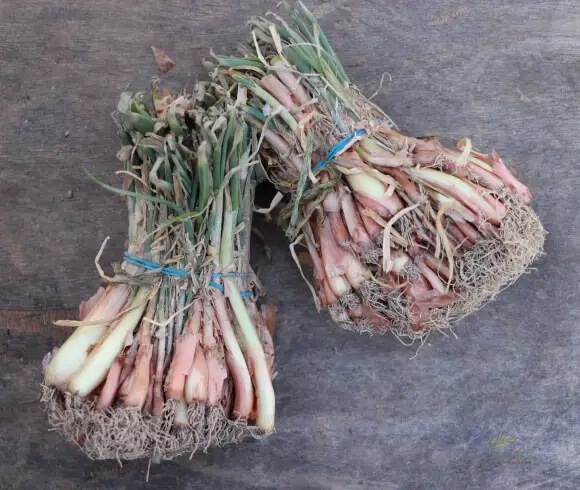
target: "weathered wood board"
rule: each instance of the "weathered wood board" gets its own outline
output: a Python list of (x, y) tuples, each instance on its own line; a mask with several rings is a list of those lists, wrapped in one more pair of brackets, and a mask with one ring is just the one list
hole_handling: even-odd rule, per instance
[[(404, 130), (417, 135), (436, 133), (471, 137), (476, 147), (498, 150), (532, 189), (535, 207), (549, 231), (545, 256), (536, 270), (501, 295), (497, 301), (457, 327), (459, 339), (434, 336), (412, 361), (415, 349), (402, 346), (392, 337), (368, 338), (337, 330), (325, 315), (317, 315), (278, 231), (265, 227), (274, 248), (272, 262), (256, 257), (261, 275), (280, 311), (276, 336), (278, 432), (264, 442), (232, 447), (152, 467), (150, 484), (144, 484), (146, 463), (92, 463), (50, 431), (37, 401), (42, 356), (65, 337), (67, 331), (50, 329), (50, 320), (61, 314), (72, 314), (79, 303), (96, 289), (98, 278), (92, 261), (104, 237), (113, 237), (102, 263), (117, 260), (123, 249), (126, 224), (123, 202), (92, 184), (83, 173), (84, 168), (106, 182), (115, 183), (117, 141), (110, 117), (122, 89), (145, 90), (156, 68), (149, 46), (163, 47), (178, 64), (162, 81), (174, 89), (202, 75), (200, 60), (213, 47), (231, 46), (248, 35), (243, 20), (276, 7), (274, 2), (209, 0), (160, 2), (4, 0), (0, 3), (0, 311), (0, 488), (394, 488), (580, 488), (580, 419), (577, 408), (580, 349), (580, 220), (578, 211), (580, 202), (580, 2), (571, 0), (462, 2), (450, 0), (382, 1), (311, 0), (312, 6), (354, 81), (369, 95), (377, 89), (382, 73), (389, 74), (376, 100)], [(508, 464), (486, 448), (485, 440), (502, 432), (513, 436), (522, 455), (518, 464)]]

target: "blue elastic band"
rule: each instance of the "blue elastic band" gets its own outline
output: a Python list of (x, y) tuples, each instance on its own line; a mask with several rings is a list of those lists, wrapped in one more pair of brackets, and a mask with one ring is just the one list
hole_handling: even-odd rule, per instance
[(349, 147), (353, 144), (355, 140), (366, 133), (366, 129), (358, 129), (334, 145), (329, 152), (327, 156), (326, 160), (322, 160), (315, 165), (312, 169), (314, 171), (324, 168), (327, 164), (331, 163), (340, 153)]
[(159, 264), (136, 256), (125, 251), (124, 257), (126, 262), (139, 267), (149, 270), (154, 270), (169, 276), (176, 277), (186, 277), (190, 274), (181, 270), (167, 267), (163, 267), (163, 266)]
[[(189, 277), (190, 273), (182, 270), (163, 266), (161, 264), (141, 258), (127, 252), (124, 252), (124, 260), (128, 263), (147, 270), (157, 271), (158, 272), (173, 277)], [(215, 273), (211, 275), (212, 278), (231, 277), (246, 277), (250, 275), (247, 273), (235, 273)], [(219, 290), (223, 293), (225, 291), (223, 285), (222, 285), (210, 280), (209, 285)], [(240, 293), (242, 297), (253, 297), (252, 292), (244, 291)], [(196, 278), (200, 278), (200, 274), (195, 274)]]

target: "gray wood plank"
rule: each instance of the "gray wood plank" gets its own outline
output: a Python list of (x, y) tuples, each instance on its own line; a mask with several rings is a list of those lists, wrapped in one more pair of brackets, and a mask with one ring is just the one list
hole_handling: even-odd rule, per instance
[[(460, 339), (433, 336), (412, 362), (413, 352), (389, 337), (371, 339), (336, 330), (325, 315), (317, 315), (278, 232), (268, 231), (274, 246), (272, 263), (257, 257), (262, 276), (278, 306), (277, 355), (278, 432), (264, 442), (233, 447), (155, 467), (149, 488), (580, 488), (578, 390), (580, 348), (578, 282), (580, 271), (579, 167), (580, 141), (580, 3), (566, 0), (463, 2), (453, 0), (311, 1), (351, 76), (368, 93), (374, 92), (384, 71), (391, 79), (376, 99), (408, 133), (421, 134), (439, 132), (472, 138), (476, 147), (497, 149), (515, 168), (534, 194), (534, 206), (548, 227), (547, 256), (538, 263), (538, 271), (525, 277), (478, 314), (457, 327)], [(104, 262), (118, 258), (123, 246), (126, 219), (121, 201), (96, 188), (83, 176), (83, 167), (107, 182), (114, 182), (116, 143), (109, 116), (123, 87), (145, 88), (155, 69), (149, 46), (163, 47), (178, 64), (163, 80), (175, 89), (201, 73), (199, 59), (212, 47), (232, 45), (245, 34), (243, 19), (276, 6), (264, 1), (82, 2), (75, 0), (63, 2), (3, 0), (0, 4), (0, 87), (2, 95), (0, 129), (0, 307), (13, 309), (74, 308), (97, 287), (93, 258), (105, 235), (114, 237)], [(144, 488), (145, 462), (123, 466), (90, 462), (50, 432), (36, 402), (42, 357), (57, 340), (43, 332), (0, 331), (0, 426), (0, 488)], [(505, 465), (486, 450), (486, 439), (501, 432), (514, 436), (528, 463)]]

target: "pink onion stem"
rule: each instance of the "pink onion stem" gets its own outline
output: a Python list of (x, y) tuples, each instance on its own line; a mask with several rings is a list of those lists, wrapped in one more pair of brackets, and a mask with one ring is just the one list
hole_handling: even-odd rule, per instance
[(228, 312), (225, 299), (221, 294), (216, 293), (213, 297), (213, 301), (216, 314), (226, 349), (226, 362), (234, 381), (235, 389), (235, 393), (234, 416), (247, 420), (252, 409), (254, 397), (254, 392), (250, 375), (245, 359), (233, 329)]
[(349, 234), (353, 242), (359, 245), (363, 250), (371, 248), (374, 246), (373, 242), (366, 230), (361, 217), (359, 214), (353, 198), (350, 192), (343, 189), (341, 192), (340, 202), (345, 223)]
[(199, 331), (199, 327), (201, 320), (201, 311), (196, 309), (191, 320), (194, 325), (186, 329), (184, 333), (178, 337), (175, 343), (175, 349), (167, 379), (166, 394), (168, 399), (180, 400), (184, 392), (186, 376), (190, 373), (193, 361), (195, 350), (200, 338)]
[[(204, 353), (208, 368), (208, 390), (207, 401), (209, 405), (217, 406), (222, 397), (224, 386), (228, 376), (228, 372), (223, 348), (222, 344), (217, 342), (213, 334), (214, 325), (219, 325), (212, 306), (211, 308), (211, 317), (204, 317)], [(206, 339), (212, 339), (206, 343)], [(212, 332), (211, 335), (207, 332)]]
[(272, 65), (273, 70), (285, 86), (289, 89), (300, 105), (306, 105), (310, 100), (306, 91), (296, 76), (289, 70), (288, 70), (280, 60), (276, 60)]
[(430, 284), (432, 288), (442, 294), (444, 294), (446, 290), (446, 287), (434, 271), (432, 271), (421, 259), (417, 263), (418, 268), (423, 275)]
[(373, 211), (383, 218), (390, 218), (393, 214), (391, 211), (381, 204), (380, 204), (374, 200), (354, 191), (354, 194), (356, 198), (363, 207), (372, 211)]
[(383, 168), (384, 173), (388, 174), (394, 177), (397, 182), (410, 199), (415, 203), (421, 199), (421, 195), (415, 183), (409, 179), (405, 173), (401, 170), (397, 168)]
[(195, 350), (194, 358), (191, 370), (186, 381), (185, 396), (185, 401), (188, 403), (198, 402), (199, 403), (206, 403), (208, 396), (208, 383), (209, 377), (208, 366), (202, 346), (198, 344)]
[(481, 236), (478, 232), (477, 229), (468, 223), (462, 220), (458, 220), (454, 222), (464, 235), (469, 238), (470, 242), (474, 244), (481, 240)]
[(292, 98), (292, 95), (289, 89), (277, 78), (273, 75), (267, 75), (260, 80), (260, 85), (272, 95), (284, 106), (290, 111), (294, 113), (295, 116), (298, 120), (302, 114), (298, 109)]
[(503, 180), (513, 193), (522, 199), (525, 204), (530, 204), (532, 196), (529, 189), (518, 180), (515, 177), (509, 170), (503, 161), (495, 151), (492, 151), (493, 172)]
[(116, 396), (119, 386), (119, 382), (122, 366), (122, 361), (118, 358), (112, 365), (109, 371), (105, 382), (102, 388), (97, 405), (97, 409), (103, 409), (111, 407)]
[(488, 202), (476, 189), (475, 184), (471, 184), (451, 175), (429, 168), (415, 168), (407, 170), (409, 173), (434, 189), (456, 199), (468, 207), (476, 214), (481, 212), (488, 220), (495, 224), (499, 224), (501, 220), (505, 215), (501, 210), (497, 209)]
[(450, 272), (448, 264), (444, 260), (435, 258), (434, 256), (429, 254), (425, 254), (424, 258), (427, 265), (435, 272), (441, 276), (447, 281), (450, 277)]
[(158, 340), (158, 344), (156, 366), (154, 379), (153, 396), (153, 403), (152, 414), (155, 416), (162, 414), (164, 404), (163, 385), (163, 375), (166, 353), (166, 335), (161, 335)]

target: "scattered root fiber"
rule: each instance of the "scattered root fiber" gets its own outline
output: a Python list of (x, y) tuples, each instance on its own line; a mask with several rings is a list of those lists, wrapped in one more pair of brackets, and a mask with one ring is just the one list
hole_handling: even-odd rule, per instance
[(499, 239), (481, 242), (471, 249), (465, 250), (456, 262), (456, 270), (455, 287), (461, 296), (460, 300), (449, 306), (446, 313), (447, 321), (458, 320), (478, 310), (485, 304), (495, 298), (498, 293), (515, 282), (522, 275), (527, 272), (533, 262), (542, 255), (546, 232), (539, 218), (530, 207), (506, 193), (499, 197), (509, 210), (501, 225)]
[(172, 459), (183, 454), (193, 454), (199, 451), (205, 452), (208, 448), (239, 442), (248, 437), (260, 439), (266, 436), (260, 429), (249, 425), (246, 421), (228, 419), (222, 407), (206, 406), (202, 404), (193, 404), (188, 407), (188, 425), (183, 427), (174, 426), (175, 402), (170, 401), (165, 404), (162, 414), (156, 417), (143, 415), (140, 410), (117, 407), (102, 410), (96, 409), (96, 401), (83, 399), (69, 394), (64, 394), (51, 387), (43, 386), (42, 401), (45, 405), (50, 425), (68, 441), (76, 445), (92, 460), (131, 460), (150, 457), (157, 461)]
[(355, 327), (353, 330), (361, 334), (366, 334), (373, 335), (377, 333), (383, 334), (385, 331), (378, 330), (377, 327), (370, 322), (365, 319), (360, 319), (355, 322)]
[(350, 291), (343, 295), (340, 299), (341, 304), (346, 308), (357, 308), (360, 304), (360, 299), (357, 295), (357, 294)]
[(361, 257), (365, 263), (379, 266), (382, 258), (382, 250), (379, 248), (370, 248), (363, 251)]
[(411, 316), (406, 297), (401, 292), (393, 291), (387, 291), (374, 281), (366, 281), (361, 287), (359, 291), (363, 299), (364, 304), (369, 307), (380, 316), (385, 318), (386, 322), (390, 328), (382, 329), (373, 326), (372, 334), (382, 334), (391, 331), (398, 335), (406, 336), (406, 332), (411, 331)]

